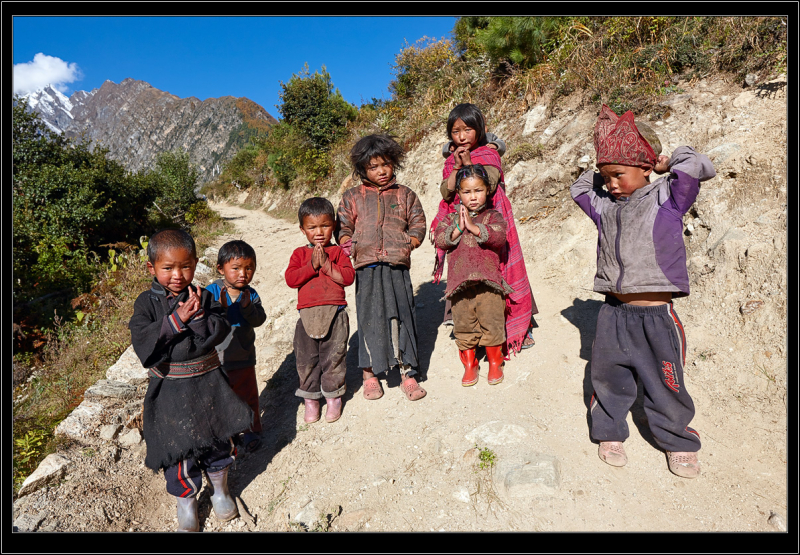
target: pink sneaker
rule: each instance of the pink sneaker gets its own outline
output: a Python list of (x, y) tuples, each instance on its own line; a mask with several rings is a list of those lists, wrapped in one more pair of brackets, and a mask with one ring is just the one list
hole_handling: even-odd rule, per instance
[(320, 402), (316, 399), (304, 399), (305, 408), (304, 419), (305, 423), (312, 423), (317, 421), (320, 419), (321, 413)]
[(337, 421), (341, 417), (342, 413), (342, 400), (341, 396), (336, 398), (328, 398), (326, 401), (326, 412), (325, 416), (326, 422), (331, 423)]
[(622, 467), (628, 462), (623, 446), (622, 442), (600, 442), (598, 450), (599, 458), (611, 466)]
[(698, 458), (697, 452), (671, 452), (667, 451), (668, 465), (671, 472), (681, 477), (688, 478), (696, 478), (700, 473), (700, 464)]

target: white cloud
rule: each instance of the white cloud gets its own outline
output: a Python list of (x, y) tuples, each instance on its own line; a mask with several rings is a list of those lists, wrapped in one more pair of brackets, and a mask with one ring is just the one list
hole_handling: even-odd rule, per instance
[(42, 53), (37, 53), (31, 62), (14, 64), (13, 71), (13, 85), (14, 93), (26, 94), (51, 84), (58, 91), (64, 93), (68, 90), (67, 84), (82, 79), (83, 75), (76, 63), (68, 63), (56, 57), (46, 55)]

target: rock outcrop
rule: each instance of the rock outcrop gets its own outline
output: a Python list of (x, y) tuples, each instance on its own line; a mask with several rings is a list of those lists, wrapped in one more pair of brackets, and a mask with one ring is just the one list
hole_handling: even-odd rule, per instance
[(49, 86), (26, 97), (30, 108), (40, 113), (49, 128), (71, 138), (85, 137), (94, 146), (102, 146), (109, 149), (109, 156), (123, 164), (130, 171), (148, 170), (160, 152), (182, 148), (189, 153), (190, 159), (200, 169), (200, 183), (207, 182), (220, 172), (224, 162), (230, 159), (251, 136), (267, 130), (277, 121), (260, 106), (246, 98), (228, 96), (200, 101), (197, 97), (181, 98), (153, 87), (148, 83), (129, 78), (118, 84), (108, 80), (99, 88), (89, 92), (77, 91), (69, 98)]

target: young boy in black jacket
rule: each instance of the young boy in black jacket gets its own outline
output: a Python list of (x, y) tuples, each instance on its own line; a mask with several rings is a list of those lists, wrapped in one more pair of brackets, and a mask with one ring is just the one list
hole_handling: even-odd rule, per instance
[(186, 232), (169, 229), (154, 234), (147, 245), (148, 269), (154, 277), (151, 288), (139, 295), (134, 305), (134, 313), (129, 324), (134, 349), (143, 366), (149, 369), (149, 386), (144, 400), (143, 433), (147, 448), (145, 465), (155, 471), (163, 468), (168, 492), (177, 498), (178, 531), (198, 531), (197, 495), (202, 485), (202, 469), (206, 470), (214, 490), (211, 500), (217, 518), (223, 522), (238, 516), (238, 509), (227, 488), (228, 469), (235, 457), (235, 449), (230, 438), (249, 427), (253, 417), (252, 410), (234, 393), (222, 371), (215, 347), (224, 340), (230, 330), (225, 314), (226, 305), (215, 302), (210, 292), (190, 287), (198, 260), (194, 241)]

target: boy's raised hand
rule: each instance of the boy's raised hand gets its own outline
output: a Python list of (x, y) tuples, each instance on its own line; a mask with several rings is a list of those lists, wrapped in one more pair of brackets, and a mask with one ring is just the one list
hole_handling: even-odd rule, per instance
[(188, 290), (189, 296), (186, 302), (179, 302), (179, 308), (175, 311), (183, 323), (187, 322), (200, 310), (201, 306), (199, 292), (200, 288), (198, 286), (194, 292), (191, 285), (189, 285)]
[(667, 172), (669, 169), (668, 163), (670, 159), (667, 155), (659, 155), (657, 159), (656, 163), (654, 167), (654, 172), (660, 174)]
[(241, 291), (239, 299), (240, 307), (243, 308), (247, 307), (251, 301), (251, 289), (245, 289)]
[(220, 297), (219, 301), (223, 308), (227, 310), (228, 306), (228, 300), (227, 287), (223, 286), (221, 289), (220, 293)]

